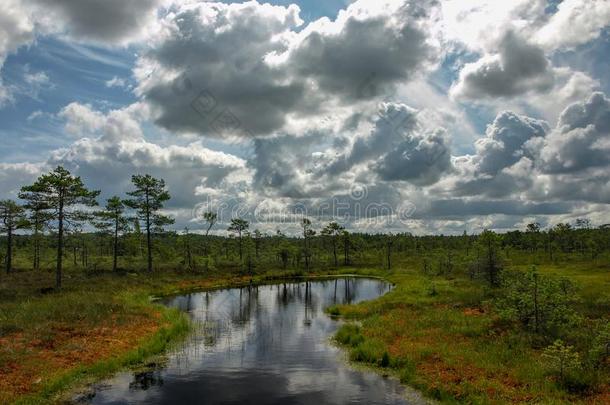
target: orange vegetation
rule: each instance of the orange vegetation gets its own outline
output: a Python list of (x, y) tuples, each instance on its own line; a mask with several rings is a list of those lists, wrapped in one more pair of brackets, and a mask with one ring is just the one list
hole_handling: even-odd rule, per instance
[[(510, 373), (508, 369), (500, 372), (497, 368), (489, 369), (478, 366), (463, 355), (473, 351), (473, 339), (462, 335), (449, 333), (442, 328), (430, 327), (421, 327), (421, 313), (416, 310), (405, 308), (391, 310), (378, 318), (385, 328), (365, 328), (364, 333), (368, 336), (383, 341), (391, 357), (398, 359), (413, 359), (416, 369), (415, 384), (425, 386), (428, 391), (442, 391), (458, 399), (467, 397), (467, 390), (485, 392), (488, 400), (503, 403), (520, 403), (536, 400), (526, 383), (520, 380)], [(482, 310), (475, 308), (467, 308), (460, 312), (465, 316), (479, 316), (485, 314)], [(447, 308), (437, 310), (447, 311)]]
[(159, 312), (155, 312), (148, 316), (133, 316), (120, 322), (115, 319), (110, 319), (101, 326), (91, 327), (85, 324), (52, 324), (45, 339), (32, 339), (22, 333), (13, 333), (0, 338), (0, 356), (6, 364), (0, 364), (0, 403), (10, 402), (18, 396), (35, 392), (45, 383), (79, 366), (92, 364), (100, 360), (123, 354), (137, 347), (142, 340), (153, 335), (162, 325)]

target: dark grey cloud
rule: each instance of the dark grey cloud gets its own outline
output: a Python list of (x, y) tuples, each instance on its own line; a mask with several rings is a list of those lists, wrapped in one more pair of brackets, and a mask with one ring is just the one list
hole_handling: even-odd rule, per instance
[(208, 136), (237, 136), (268, 135), (284, 125), (287, 114), (294, 110), (308, 111), (304, 84), (296, 78), (292, 78), (285, 70), (273, 67), (265, 62), (264, 57), (273, 52), (284, 52), (288, 46), (274, 36), (284, 34), (298, 25), (298, 9), (267, 6), (252, 3), (228, 5), (217, 3), (202, 3), (192, 6), (179, 7), (175, 13), (166, 17), (165, 23), (173, 28), (157, 41), (139, 62), (146, 76), (140, 77), (139, 92), (154, 109), (157, 124), (171, 131), (196, 133)]
[[(504, 198), (532, 187), (534, 168), (533, 163), (529, 158), (524, 158), (512, 166), (503, 169), (492, 175), (477, 173), (468, 170), (468, 165), (465, 171), (463, 166), (456, 162), (460, 175), (454, 179), (453, 185), (449, 188), (450, 194), (461, 196), (484, 196), (490, 198)], [(466, 161), (467, 166), (470, 162)]]
[(140, 39), (140, 34), (156, 21), (156, 10), (163, 0), (139, 0), (135, 1), (113, 0), (24, 0), (24, 3), (34, 10), (37, 20), (44, 25), (46, 29), (51, 31), (67, 32), (74, 40), (90, 40), (109, 43), (126, 43), (133, 39)]
[(442, 174), (452, 169), (448, 137), (446, 131), (439, 129), (438, 130), (424, 133), (420, 136), (411, 136), (398, 145), (375, 163), (373, 167), (383, 181), (407, 181), (417, 185), (428, 185), (437, 182)]
[(456, 179), (452, 189), (457, 195), (485, 195), (492, 198), (501, 198), (530, 187), (532, 183), (531, 173), (534, 169), (534, 160), (537, 153), (531, 143), (537, 139), (542, 139), (550, 130), (547, 122), (505, 111), (498, 114), (494, 120), (487, 128), (485, 136), (474, 143), (476, 152), (473, 156), (461, 157), (455, 162), (461, 176)]
[(247, 163), (255, 172), (252, 181), (253, 187), (263, 193), (273, 194), (292, 198), (311, 198), (322, 195), (329, 185), (319, 181), (312, 176), (316, 163), (312, 155), (319, 150), (325, 138), (319, 132), (300, 137), (296, 137), (288, 135), (266, 139), (259, 138), (254, 140), (254, 153)]
[[(355, 217), (357, 207), (373, 207), (362, 219), (384, 217), (386, 210), (413, 203), (416, 209), (414, 221), (426, 222), (428, 231), (489, 226), (512, 227), (522, 217), (565, 218), (578, 211), (603, 213), (610, 199), (610, 101), (600, 92), (565, 109), (554, 129), (544, 121), (510, 112), (501, 112), (474, 146), (473, 155), (452, 156), (450, 134), (458, 134), (455, 110), (462, 106), (445, 100), (446, 92), (437, 86), (447, 74), (446, 64), (423, 85), (422, 74), (437, 62), (438, 51), (431, 24), (448, 22), (430, 12), (435, 2), (357, 0), (340, 12), (334, 20), (324, 18), (302, 27), (297, 6), (281, 7), (256, 2), (226, 3), (147, 0), (128, 2), (113, 0), (4, 0), (8, 6), (0, 10), (0, 63), (20, 46), (32, 42), (36, 33), (58, 35), (65, 41), (83, 41), (114, 45), (139, 44), (135, 74), (139, 102), (122, 111), (99, 112), (81, 104), (70, 104), (57, 117), (68, 120), (65, 131), (79, 138), (63, 149), (53, 151), (44, 163), (0, 163), (2, 191), (14, 195), (18, 187), (59, 163), (85, 178), (89, 186), (117, 194), (129, 189), (129, 174), (147, 172), (166, 179), (173, 197), (170, 208), (181, 215), (180, 226), (187, 224), (193, 206), (208, 197), (232, 209), (255, 209), (262, 200), (294, 213), (305, 207), (313, 213), (334, 203), (348, 206), (352, 229), (391, 229), (383, 221), (361, 222)], [(523, 0), (507, 8), (491, 0), (464, 7), (468, 16), (450, 40), (473, 39), (464, 48), (481, 54), (479, 60), (464, 67), (451, 93), (469, 101), (528, 95), (511, 108), (542, 113), (551, 122), (567, 101), (579, 100), (604, 84), (563, 64), (554, 66), (550, 57), (557, 47), (573, 47), (597, 36), (607, 20), (607, 5), (601, 0), (587, 8), (581, 0), (564, 1), (556, 15), (543, 15), (544, 1), (537, 1), (535, 7)], [(246, 160), (204, 147), (202, 142), (171, 146), (147, 140), (139, 124), (148, 118), (173, 133), (192, 133), (208, 137), (249, 139), (243, 148), (252, 154)], [(370, 112), (375, 104), (388, 96), (413, 102), (424, 109), (420, 112), (397, 102), (384, 104), (378, 116)], [(556, 34), (570, 26), (573, 15), (580, 23), (564, 36)], [(494, 11), (506, 8), (508, 16), (494, 20)], [(498, 28), (484, 39), (479, 33), (491, 27)], [(363, 195), (351, 193), (353, 187), (364, 189)], [(167, 132), (152, 132), (167, 141)], [(223, 141), (210, 142), (223, 148)], [(409, 81), (412, 88), (399, 87)], [(438, 123), (449, 126), (448, 133)]]
[(595, 203), (610, 203), (610, 101), (603, 93), (593, 93), (588, 99), (571, 105), (564, 109), (555, 128), (550, 129), (546, 122), (508, 112), (501, 113), (488, 128), (486, 136), (476, 142), (476, 155), (456, 157), (455, 165), (458, 174), (452, 180), (439, 185), (438, 192), (450, 192), (460, 196), (485, 196), (491, 198), (500, 198), (519, 195), (534, 201), (583, 201)]
[(448, 136), (442, 128), (430, 129), (423, 126), (418, 117), (418, 111), (403, 104), (388, 103), (382, 105), (372, 131), (368, 134), (358, 136), (348, 150), (333, 158), (322, 171), (327, 175), (336, 175), (350, 170), (357, 165), (368, 165), (383, 181), (405, 181), (418, 185), (428, 185), (437, 181), (443, 173), (451, 170), (451, 155)]
[(445, 200), (438, 200), (432, 201), (426, 211), (422, 213), (424, 216), (433, 217), (441, 217), (448, 218), (453, 217), (474, 216), (498, 214), (526, 216), (529, 215), (556, 215), (569, 213), (573, 208), (574, 204), (565, 202), (548, 202), (540, 203), (518, 200), (477, 200), (455, 199), (449, 199)]
[(416, 130), (418, 126), (417, 117), (417, 110), (403, 104), (389, 103), (385, 103), (381, 105), (378, 118), (376, 118), (373, 130), (370, 134), (361, 135), (355, 139), (351, 148), (335, 158), (324, 171), (328, 174), (337, 174), (350, 170), (353, 166), (364, 162), (370, 160), (378, 158), (397, 146), (405, 140), (405, 136)]
[(401, 10), (404, 19), (400, 25), (394, 27), (388, 15), (363, 20), (351, 15), (345, 22), (340, 32), (332, 34), (313, 30), (290, 55), (288, 65), (298, 75), (313, 78), (321, 91), (341, 96), (343, 102), (377, 97), (391, 93), (396, 82), (408, 80), (422, 65), (435, 57), (434, 50), (427, 42), (427, 33), (421, 29), (405, 10)]
[(220, 137), (251, 137), (272, 136), (297, 120), (303, 126), (316, 126), (316, 117), (342, 107), (351, 108), (355, 102), (383, 96), (381, 89), (388, 90), (411, 77), (434, 58), (434, 49), (429, 43), (428, 34), (422, 23), (422, 7), (408, 7), (400, 1), (392, 3), (393, 9), (382, 9), (368, 2), (356, 2), (343, 11), (335, 21), (325, 19), (314, 22), (297, 33), (300, 23), (297, 6), (283, 7), (251, 2), (242, 4), (202, 3), (177, 8), (162, 21), (168, 28), (152, 43), (150, 48), (139, 60), (136, 75), (139, 81), (138, 93), (153, 107), (157, 124), (172, 131)]
[(472, 99), (485, 98), (512, 97), (530, 92), (546, 92), (552, 89), (555, 83), (555, 73), (542, 48), (532, 44), (512, 31), (508, 31), (498, 45), (498, 53), (484, 56), (476, 62), (468, 64), (461, 70), (458, 82), (452, 87), (452, 95), (461, 98)]
[(540, 183), (538, 187), (531, 187), (524, 193), (525, 197), (533, 201), (559, 200), (564, 201), (584, 201), (592, 203), (610, 204), (610, 175), (608, 175), (610, 168), (605, 167), (594, 170), (590, 170), (579, 173), (561, 174), (555, 174), (547, 177), (546, 181)]

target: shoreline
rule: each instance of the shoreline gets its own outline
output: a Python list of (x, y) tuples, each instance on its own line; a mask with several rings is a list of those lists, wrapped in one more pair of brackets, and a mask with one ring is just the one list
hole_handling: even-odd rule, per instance
[[(142, 297), (146, 296), (141, 316), (142, 324), (133, 328), (131, 324), (123, 325), (124, 331), (129, 330), (129, 335), (137, 344), (131, 344), (126, 348), (122, 346), (110, 349), (110, 356), (102, 355), (86, 363), (80, 362), (61, 373), (54, 374), (49, 380), (42, 382), (39, 376), (25, 394), (12, 394), (0, 391), (0, 403), (8, 402), (18, 404), (37, 404), (70, 400), (77, 391), (86, 391), (85, 387), (100, 381), (120, 371), (142, 366), (153, 357), (162, 355), (174, 344), (186, 335), (192, 326), (186, 314), (159, 303), (160, 299), (177, 295), (231, 288), (240, 288), (252, 285), (267, 285), (296, 280), (353, 277), (384, 279), (374, 275), (344, 273), (340, 271), (313, 273), (309, 275), (271, 272), (250, 276), (238, 276), (229, 273), (224, 277), (217, 277), (206, 275), (172, 275), (172, 283), (164, 285), (161, 290), (153, 289), (145, 292), (139, 291), (127, 297), (125, 301), (143, 301)], [(102, 337), (89, 336), (89, 344), (94, 347)], [(148, 316), (144, 313), (153, 314), (154, 324), (145, 321)], [(118, 340), (114, 334), (106, 340)], [(9, 334), (1, 338), (6, 340), (13, 336)], [(114, 296), (121, 295), (122, 291), (116, 291)], [(113, 274), (104, 276), (117, 277)], [(32, 343), (25, 341), (25, 346)], [(90, 351), (84, 348), (84, 352)]]
[[(331, 339), (336, 340), (354, 367), (366, 367), (377, 373), (395, 375), (407, 390), (416, 390), (425, 400), (506, 403), (524, 401), (563, 403), (602, 403), (609, 399), (602, 391), (582, 397), (559, 390), (540, 365), (530, 360), (539, 358), (539, 352), (518, 341), (513, 341), (514, 348), (505, 348), (510, 337), (495, 325), (495, 317), (483, 299), (486, 293), (483, 287), (460, 277), (450, 279), (438, 278), (433, 279), (435, 295), (428, 294), (429, 280), (410, 268), (389, 271), (371, 268), (345, 268), (307, 274), (273, 271), (255, 275), (174, 273), (168, 274), (101, 275), (93, 292), (101, 293), (101, 298), (117, 300), (124, 305), (118, 308), (133, 319), (142, 321), (143, 329), (132, 331), (130, 345), (109, 346), (105, 353), (95, 353), (94, 361), (76, 363), (61, 373), (57, 373), (26, 395), (15, 394), (11, 397), (0, 391), (0, 403), (36, 404), (65, 400), (66, 396), (122, 370), (144, 365), (148, 359), (163, 353), (175, 342), (187, 333), (191, 325), (184, 313), (166, 307), (158, 301), (165, 297), (203, 291), (312, 279), (359, 277), (382, 279), (394, 287), (386, 294), (374, 300), (352, 305), (331, 306), (325, 310), (328, 316), (341, 318), (345, 325), (361, 325), (347, 333), (347, 340), (340, 342), (341, 327)], [(74, 288), (50, 297), (37, 297), (49, 306), (61, 301), (63, 294), (83, 294), (91, 280), (83, 277), (73, 280)], [(90, 342), (81, 349), (91, 353), (97, 342)], [(106, 341), (112, 342), (124, 329), (118, 328)], [(593, 282), (584, 288), (596, 287)], [(79, 325), (70, 325), (78, 332)], [(604, 380), (602, 390), (609, 384)], [(132, 323), (118, 323), (124, 327)]]

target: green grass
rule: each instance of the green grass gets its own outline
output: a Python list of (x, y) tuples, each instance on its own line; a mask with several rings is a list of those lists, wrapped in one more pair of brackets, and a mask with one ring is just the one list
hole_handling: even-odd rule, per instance
[[(152, 354), (163, 352), (171, 341), (180, 338), (188, 329), (188, 320), (185, 315), (152, 301), (151, 297), (175, 294), (192, 289), (217, 288), (251, 282), (249, 278), (238, 278), (233, 274), (189, 274), (173, 272), (149, 274), (136, 273), (120, 275), (106, 273), (89, 275), (78, 272), (68, 272), (62, 291), (43, 294), (39, 289), (53, 284), (53, 274), (46, 272), (23, 272), (0, 277), (0, 361), (0, 375), (7, 377), (0, 381), (0, 404), (18, 400), (24, 403), (47, 403), (70, 387), (111, 374), (122, 368), (140, 363)], [(101, 333), (106, 333), (107, 340), (99, 341)], [(11, 367), (18, 367), (18, 371), (11, 374)], [(115, 341), (122, 343), (113, 347)], [(264, 276), (272, 278), (274, 273)]]
[[(480, 282), (473, 282), (464, 276), (454, 275), (451, 279), (424, 276), (414, 267), (388, 272), (372, 269), (359, 271), (376, 275), (383, 275), (396, 286), (391, 292), (375, 300), (354, 305), (335, 306), (327, 310), (334, 315), (358, 322), (342, 325), (335, 337), (338, 343), (346, 347), (352, 360), (379, 367), (386, 354), (384, 362), (406, 383), (443, 402), (492, 403), (503, 403), (531, 401), (545, 403), (574, 403), (603, 402), (609, 399), (604, 394), (610, 381), (608, 370), (603, 371), (595, 388), (585, 393), (572, 392), (556, 382), (544, 364), (532, 336), (515, 330), (513, 325), (505, 325), (497, 319), (491, 300), (495, 292)], [(553, 277), (566, 277), (578, 285), (581, 298), (579, 309), (583, 315), (591, 318), (608, 317), (610, 266), (591, 263), (580, 263), (575, 266), (546, 265), (540, 267), (541, 272)], [(432, 281), (435, 287), (433, 295), (429, 287)]]
[[(576, 262), (578, 263), (556, 264), (543, 264), (538, 267), (541, 273), (551, 275), (557, 277), (564, 277), (574, 282), (578, 289), (581, 300), (581, 309), (591, 316), (599, 317), (610, 314), (610, 264), (602, 262)], [(525, 269), (527, 266), (519, 266), (519, 268)]]
[[(326, 274), (382, 277), (396, 285), (392, 291), (376, 300), (355, 305), (329, 307), (327, 313), (350, 321), (339, 329), (335, 339), (347, 349), (352, 360), (398, 375), (402, 381), (443, 402), (501, 403), (530, 401), (544, 403), (605, 402), (599, 390), (586, 397), (568, 391), (556, 383), (540, 359), (540, 350), (532, 345), (532, 337), (523, 333), (514, 333), (512, 325), (503, 324), (497, 317), (491, 304), (495, 292), (482, 282), (469, 280), (462, 267), (449, 277), (422, 275), (422, 257), (403, 257), (391, 271), (368, 267), (318, 271)], [(188, 323), (184, 316), (151, 301), (150, 297), (176, 294), (191, 290), (220, 288), (251, 283), (270, 283), (290, 277), (304, 276), (303, 271), (267, 270), (252, 276), (215, 268), (203, 274), (164, 270), (149, 274), (136, 272), (120, 274), (88, 272), (68, 267), (62, 292), (43, 294), (39, 289), (53, 285), (53, 272), (27, 272), (0, 276), (0, 339), (22, 339), (25, 345), (0, 345), (0, 370), (11, 364), (22, 365), (28, 373), (21, 375), (25, 382), (41, 376), (41, 382), (25, 393), (4, 391), (0, 380), (0, 402), (47, 403), (55, 401), (71, 388), (108, 376), (120, 369), (140, 364), (152, 355), (164, 352), (169, 344), (187, 331)], [(578, 285), (580, 297), (579, 310), (586, 317), (606, 319), (610, 310), (610, 267), (605, 263), (571, 259), (562, 264), (540, 262), (539, 272), (554, 277), (566, 277)], [(95, 328), (106, 327), (117, 333), (127, 329), (135, 337), (140, 333), (138, 328), (130, 330), (138, 321), (142, 323), (142, 340), (132, 347), (119, 346), (114, 355), (100, 355), (92, 361), (75, 361), (65, 369), (49, 368), (31, 353), (71, 353), (90, 349), (78, 342), (79, 336)], [(519, 256), (514, 268), (526, 270), (532, 261)], [(608, 387), (608, 373), (601, 375), (600, 387)], [(160, 329), (152, 330), (150, 325), (161, 325)]]
[[(178, 294), (193, 290), (212, 289), (273, 282), (303, 275), (301, 271), (284, 271), (272, 270), (252, 276), (245, 276), (238, 272), (211, 271), (205, 274), (184, 272), (126, 273), (122, 274), (102, 273), (84, 273), (75, 269), (67, 269), (61, 292), (42, 293), (40, 289), (54, 285), (54, 273), (45, 271), (37, 272), (29, 271), (0, 276), (0, 375), (5, 379), (0, 378), (0, 403), (46, 403), (55, 401), (69, 389), (107, 376), (123, 368), (140, 364), (153, 354), (162, 353), (170, 342), (181, 337), (187, 329), (188, 322), (185, 316), (156, 302), (150, 298)], [(106, 331), (107, 341), (99, 341), (99, 331)], [(153, 331), (153, 325), (160, 325), (160, 329)], [(121, 345), (114, 345), (114, 341), (123, 341)], [(11, 367), (19, 367), (11, 374)]]

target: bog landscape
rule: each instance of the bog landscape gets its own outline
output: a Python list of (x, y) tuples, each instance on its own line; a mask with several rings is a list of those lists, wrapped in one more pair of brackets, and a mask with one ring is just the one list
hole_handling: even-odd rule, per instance
[(610, 404), (610, 19), (608, 0), (473, 0), (248, 1), (148, 0), (139, 2), (7, 0), (0, 5), (0, 389), (0, 404), (416, 404), (463, 403)]

